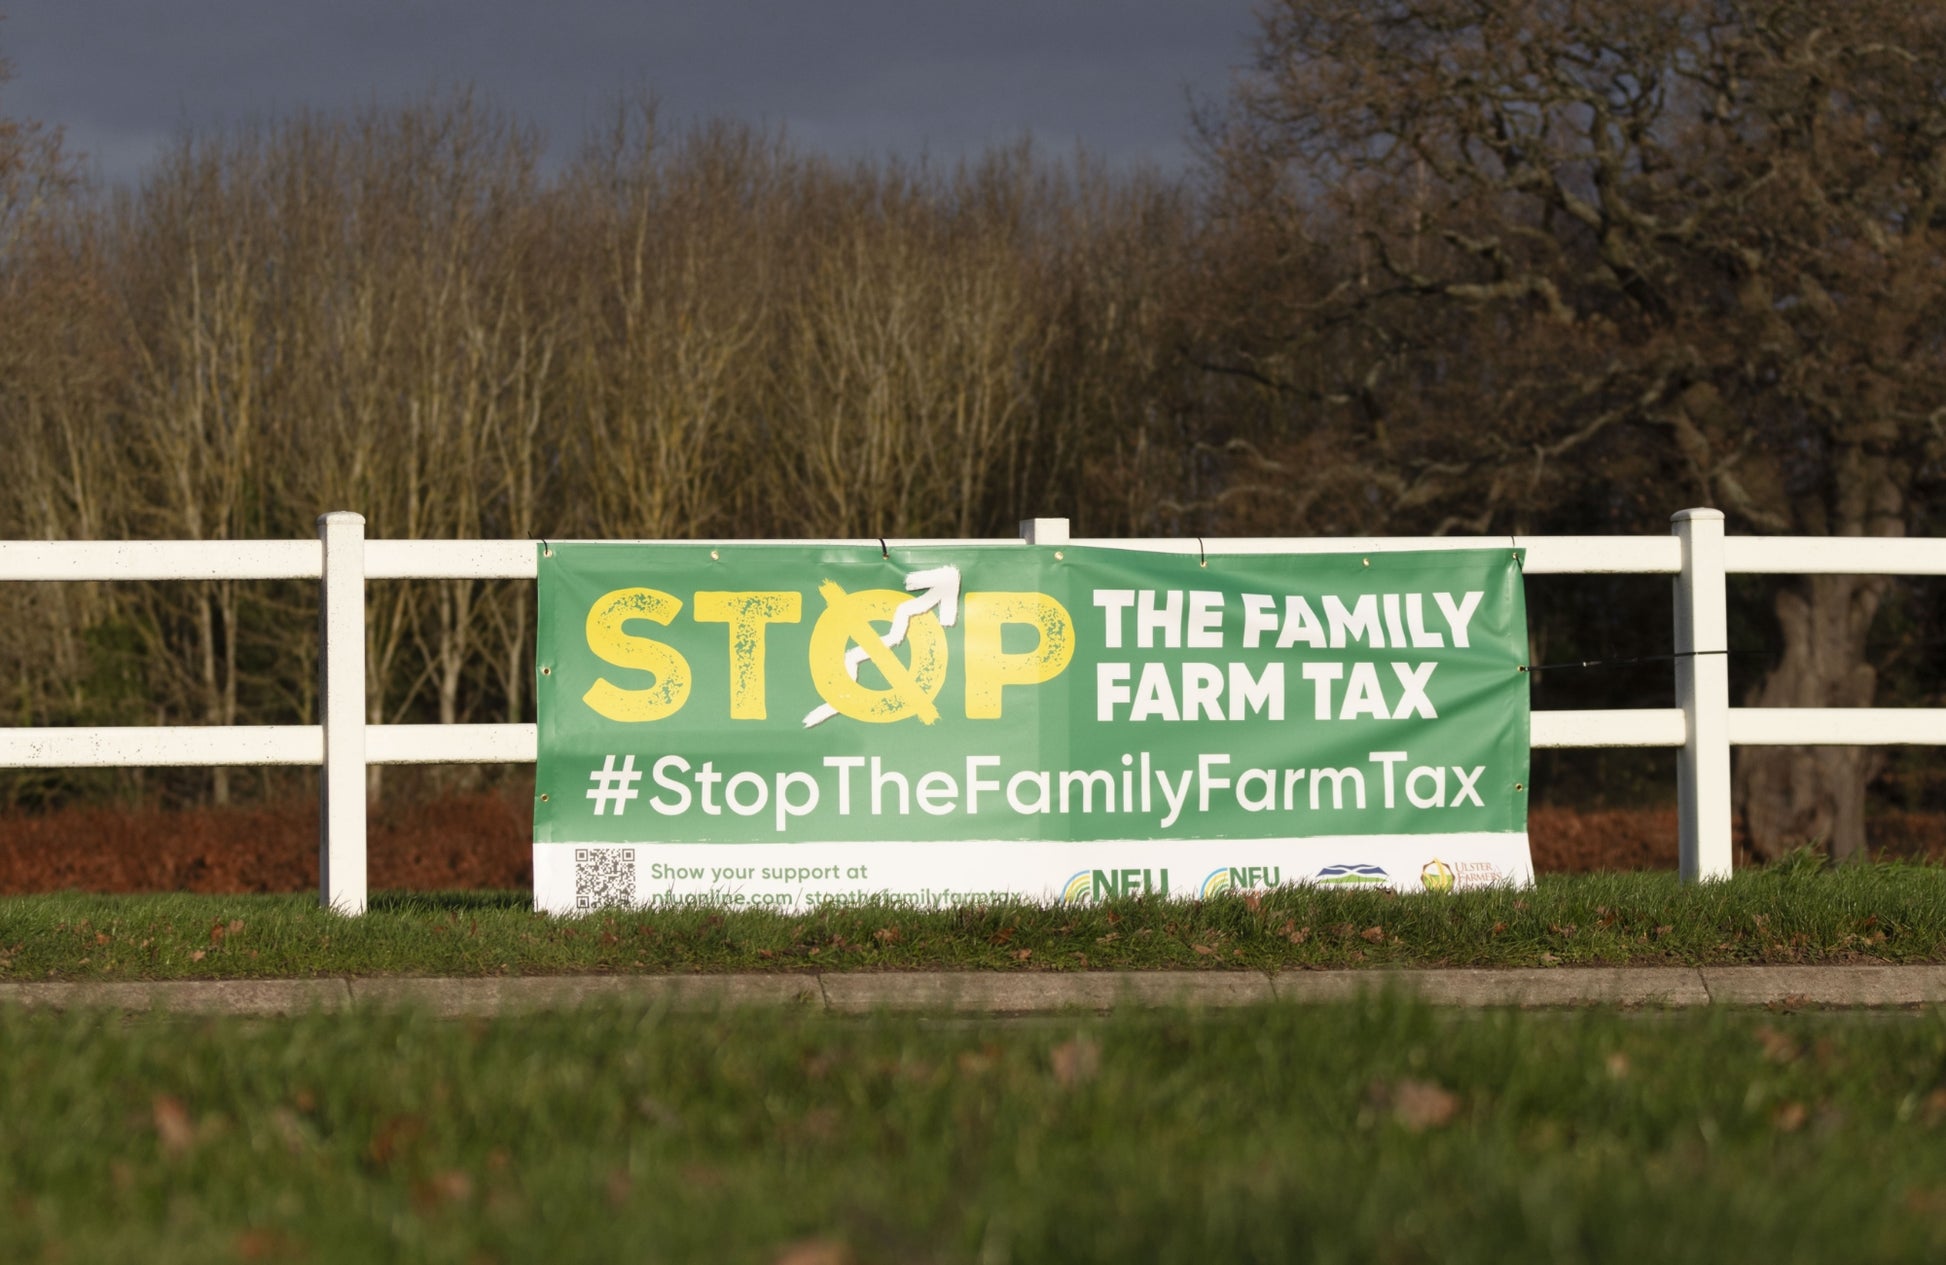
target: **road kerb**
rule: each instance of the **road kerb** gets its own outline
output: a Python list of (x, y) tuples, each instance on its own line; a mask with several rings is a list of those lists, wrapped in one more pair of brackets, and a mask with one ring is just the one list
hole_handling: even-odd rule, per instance
[(1264, 1003), (1275, 999), (1268, 976), (1254, 972), (1157, 972), (996, 973), (946, 972), (827, 973), (821, 977), (828, 1006), (835, 1012), (926, 1011), (998, 1014), (1052, 1012), (1077, 1009), (1101, 1011), (1127, 1006), (1231, 1006)]
[(799, 1006), (821, 1010), (825, 1002), (816, 976), (796, 974), (733, 974), (729, 975), (636, 975), (457, 978), (390, 977), (354, 978), (350, 982), (351, 1003), (359, 1009), (419, 1009), (444, 1017), (513, 1014), (605, 1004), (629, 1004), (687, 1010), (708, 1010), (757, 1006)]
[(1694, 968), (1570, 968), (1536, 969), (1480, 968), (1474, 969), (1282, 972), (1272, 978), (1279, 1000), (1308, 1004), (1348, 1000), (1367, 993), (1396, 989), (1433, 1004), (1463, 1006), (1550, 1006), (1603, 1005), (1680, 1007), (1707, 1005), (1711, 998)]
[(351, 1005), (351, 993), (344, 978), (159, 981), (79, 981), (11, 982), (0, 984), (0, 1002), (39, 1008), (68, 1009), (104, 1009), (125, 1011), (274, 1017), (302, 1014), (313, 1011), (343, 1011)]
[(485, 1017), (618, 1004), (694, 1011), (733, 1008), (790, 1008), (848, 1014), (883, 1011), (1005, 1015), (1175, 1006), (1216, 1008), (1268, 1003), (1320, 1005), (1393, 989), (1435, 1004), (1468, 1007), (1783, 1005), (1881, 1007), (1946, 1004), (1946, 965), (1797, 966), (1287, 971), (1273, 975), (1248, 971), (1058, 972), (862, 972), (446, 978), (384, 977), (249, 980), (0, 982), (0, 1006), (266, 1017), (321, 1011), (408, 1009), (444, 1017)]
[(1946, 965), (1863, 965), (1702, 967), (1698, 973), (1713, 1003), (1733, 1005), (1800, 1005), (1880, 1007), (1946, 1003)]

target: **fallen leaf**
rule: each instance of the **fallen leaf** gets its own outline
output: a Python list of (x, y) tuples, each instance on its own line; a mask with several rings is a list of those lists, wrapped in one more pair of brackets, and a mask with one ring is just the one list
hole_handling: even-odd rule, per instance
[(432, 1209), (445, 1204), (463, 1202), (470, 1198), (473, 1188), (472, 1178), (464, 1172), (453, 1170), (434, 1174), (414, 1185), (412, 1194), (415, 1203), (423, 1209)]
[(1616, 1080), (1626, 1079), (1631, 1069), (1630, 1060), (1626, 1054), (1620, 1051), (1616, 1051), (1609, 1054), (1605, 1061), (1605, 1067), (1610, 1078)]
[(171, 1095), (160, 1094), (153, 1097), (151, 1107), (153, 1124), (163, 1153), (173, 1156), (180, 1155), (194, 1144), (196, 1132), (187, 1109), (181, 1100)]
[(1096, 1043), (1086, 1037), (1077, 1037), (1054, 1048), (1050, 1053), (1051, 1067), (1056, 1080), (1063, 1088), (1072, 1089), (1093, 1079), (1099, 1070), (1100, 1050)]
[(1763, 1049), (1764, 1058), (1775, 1064), (1785, 1064), (1797, 1060), (1800, 1052), (1798, 1044), (1793, 1038), (1765, 1024), (1754, 1033)]
[(804, 1240), (786, 1247), (774, 1258), (773, 1265), (850, 1265), (854, 1258), (844, 1245), (828, 1240)]
[(1417, 1133), (1447, 1125), (1457, 1115), (1460, 1103), (1457, 1096), (1441, 1086), (1429, 1081), (1409, 1078), (1379, 1089), (1377, 1096), (1390, 1110), (1395, 1121), (1411, 1132)]
[(415, 1116), (394, 1116), (385, 1121), (371, 1139), (366, 1150), (366, 1157), (372, 1164), (382, 1167), (388, 1164), (403, 1150), (417, 1140), (424, 1131), (424, 1121)]
[(235, 1253), (239, 1259), (247, 1261), (272, 1260), (290, 1260), (297, 1254), (297, 1245), (280, 1231), (270, 1228), (251, 1228), (238, 1233), (234, 1241)]
[(1793, 1100), (1780, 1104), (1774, 1112), (1772, 1118), (1774, 1127), (1783, 1132), (1795, 1132), (1805, 1124), (1809, 1114), (1807, 1108), (1800, 1102)]
[(1198, 955), (1207, 956), (1215, 953), (1216, 951), (1214, 947), (1204, 944), (1194, 944), (1190, 946)]
[(1375, 944), (1382, 943), (1386, 937), (1382, 926), (1375, 925), (1365, 929), (1358, 934), (1367, 942)]

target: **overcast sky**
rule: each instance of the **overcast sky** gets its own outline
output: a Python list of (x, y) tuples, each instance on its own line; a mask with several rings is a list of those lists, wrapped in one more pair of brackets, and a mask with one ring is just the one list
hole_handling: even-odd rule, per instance
[(703, 0), (0, 0), (0, 56), (13, 63), (14, 80), (0, 91), (0, 112), (57, 123), (109, 181), (132, 181), (174, 135), (282, 115), (297, 108), (352, 109), (470, 85), (548, 135), (552, 160), (563, 159), (622, 93), (648, 90), (661, 101), (665, 120), (681, 122), (724, 116), (783, 128), (798, 147), (844, 157), (923, 156), (944, 164), (1030, 132), (1043, 153), (1066, 155), (1078, 144), (1120, 168), (1147, 162), (1172, 173), (1188, 165), (1188, 98), (1222, 96), (1256, 29), (1248, 0)]

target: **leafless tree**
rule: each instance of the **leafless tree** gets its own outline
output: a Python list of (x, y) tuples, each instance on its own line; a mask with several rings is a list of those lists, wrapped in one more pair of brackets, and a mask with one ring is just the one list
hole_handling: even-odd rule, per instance
[[(1285, 458), (1294, 506), (1398, 529), (1502, 531), (1545, 515), (1635, 518), (1684, 504), (1718, 504), (1741, 531), (1898, 536), (1922, 520), (1946, 438), (1939, 333), (1946, 300), (1939, 236), (1946, 171), (1946, 13), (1931, 5), (1889, 0), (1833, 5), (1797, 0), (1283, 0), (1264, 9), (1254, 71), (1200, 125), (1235, 258), (1255, 290), (1208, 355), (1212, 366), (1281, 400), (1270, 438)], [(1753, 702), (1801, 706), (1863, 706), (1875, 693), (1864, 641), (1888, 586), (1882, 578), (1818, 577), (1784, 587), (1775, 603), (1782, 651)], [(1843, 857), (1864, 851), (1863, 790), (1875, 756), (1858, 748), (1743, 753), (1739, 797), (1756, 848), (1768, 856), (1813, 836)]]

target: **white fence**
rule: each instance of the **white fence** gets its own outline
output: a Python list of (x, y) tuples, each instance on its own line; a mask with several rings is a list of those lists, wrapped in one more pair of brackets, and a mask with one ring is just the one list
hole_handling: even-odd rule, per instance
[[(316, 541), (0, 542), (0, 581), (319, 579), (322, 599), (319, 726), (0, 728), (0, 767), (291, 765), (321, 767), (320, 902), (348, 913), (363, 913), (367, 899), (365, 772), (369, 764), (530, 763), (536, 759), (536, 728), (531, 724), (370, 725), (365, 722), (365, 581), (372, 579), (535, 579), (537, 541), (370, 540), (358, 513), (336, 512), (320, 516)], [(1667, 747), (1679, 750), (1680, 869), (1684, 880), (1723, 878), (1732, 871), (1729, 747), (1736, 745), (1946, 745), (1946, 709), (1750, 709), (1729, 707), (1725, 609), (1726, 573), (1946, 575), (1946, 539), (1725, 537), (1721, 512), (1694, 508), (1675, 514), (1670, 536), (1626, 537), (1072, 539), (1065, 518), (1023, 521), (1021, 543), (1093, 545), (1173, 553), (1389, 552), (1511, 546), (1526, 550), (1526, 574), (1669, 574), (1675, 585), (1676, 705), (1670, 708), (1534, 712), (1532, 747)]]

